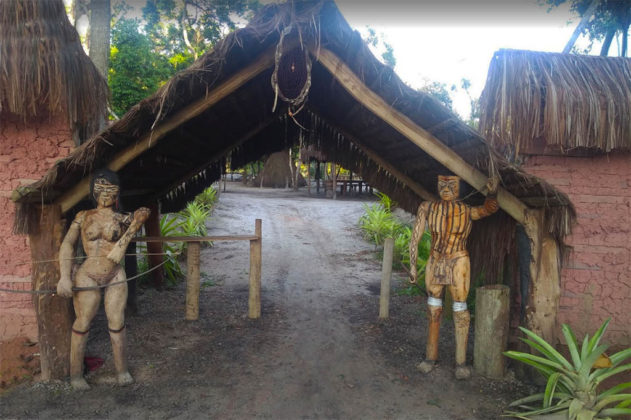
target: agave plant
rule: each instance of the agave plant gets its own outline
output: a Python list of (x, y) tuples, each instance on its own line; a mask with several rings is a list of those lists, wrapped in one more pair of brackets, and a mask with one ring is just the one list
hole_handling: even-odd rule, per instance
[(631, 348), (619, 352), (611, 356), (604, 355), (609, 345), (599, 343), (610, 321), (608, 318), (591, 338), (586, 335), (580, 347), (578, 342), (570, 327), (564, 324), (561, 329), (568, 345), (571, 361), (564, 357), (542, 338), (528, 329), (520, 328), (528, 338), (521, 339), (541, 356), (509, 350), (505, 355), (534, 367), (548, 379), (544, 392), (520, 399), (510, 404), (513, 409), (506, 412), (506, 415), (526, 419), (551, 413), (567, 413), (567, 418), (580, 420), (603, 419), (631, 414), (631, 394), (621, 392), (631, 387), (631, 382), (622, 383), (605, 390), (598, 389), (603, 381), (617, 374), (631, 370), (631, 363), (621, 364), (631, 357)]

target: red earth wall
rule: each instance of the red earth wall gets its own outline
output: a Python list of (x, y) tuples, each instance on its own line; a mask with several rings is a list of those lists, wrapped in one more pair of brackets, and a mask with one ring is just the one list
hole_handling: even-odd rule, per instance
[[(31, 121), (26, 125), (11, 117), (0, 116), (0, 288), (8, 289), (31, 290), (31, 259), (27, 236), (12, 235), (15, 209), (14, 203), (10, 199), (12, 191), (18, 186), (28, 184), (40, 179), (49, 168), (59, 159), (68, 155), (74, 146), (71, 133), (66, 120), (62, 118), (44, 119), (40, 121)], [(19, 338), (25, 338), (37, 342), (37, 326), (31, 294), (14, 294), (0, 292), (0, 343)]]
[(612, 318), (603, 342), (626, 347), (631, 345), (631, 153), (613, 153), (605, 156), (574, 157), (531, 156), (523, 166), (524, 170), (545, 180), (567, 194), (574, 205), (577, 213), (577, 223), (566, 243), (574, 248), (562, 271), (558, 337), (561, 338), (560, 327), (563, 322), (569, 324), (580, 339), (586, 332), (592, 335), (605, 319)]

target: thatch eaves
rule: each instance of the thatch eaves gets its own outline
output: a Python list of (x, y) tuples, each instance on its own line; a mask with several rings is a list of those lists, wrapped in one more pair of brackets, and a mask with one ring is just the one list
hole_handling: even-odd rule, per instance
[(510, 154), (531, 153), (599, 153), (617, 150), (631, 150), (631, 59), (622, 57), (607, 57), (515, 50), (500, 50), (494, 54), (490, 64), (486, 85), (480, 99), (481, 111), (480, 132), (495, 146)]
[(0, 112), (16, 115), (23, 121), (35, 118), (61, 114), (67, 116), (71, 129), (78, 130), (82, 138), (91, 137), (99, 128), (99, 118), (106, 118), (108, 91), (107, 82), (84, 52), (75, 28), (69, 22), (62, 0), (1, 0), (0, 5)]
[[(303, 134), (304, 145), (360, 175), (371, 185), (389, 195), (408, 211), (414, 212), (423, 199), (409, 181), (436, 196), (436, 175), (452, 173), (447, 168), (355, 99), (318, 59), (318, 51), (331, 51), (381, 100), (432, 135), (476, 170), (485, 173), (500, 173), (503, 188), (528, 205), (546, 211), (547, 231), (560, 240), (569, 232), (575, 213), (567, 197), (543, 181), (525, 173), (489, 149), (485, 140), (433, 97), (410, 88), (388, 67), (375, 58), (358, 33), (350, 27), (331, 0), (268, 5), (244, 28), (231, 33), (189, 68), (177, 74), (155, 94), (137, 104), (121, 119), (59, 162), (37, 183), (15, 191), (13, 199), (22, 207), (16, 227), (24, 231), (31, 203), (58, 202), (84, 183), (90, 172), (100, 167), (109, 166), (123, 155), (133, 157), (118, 170), (123, 188), (123, 204), (129, 209), (159, 200), (163, 212), (178, 210), (203, 189), (219, 178), (227, 160), (236, 168), (297, 143), (301, 126), (307, 129)], [(275, 96), (271, 83), (276, 45), (287, 27), (286, 48), (309, 48), (312, 53), (311, 87), (304, 108), (291, 117), (286, 106), (280, 99), (274, 111)], [(494, 241), (514, 234), (514, 222), (505, 212), (477, 224), (472, 236)], [(502, 249), (482, 249), (471, 259), (500, 267), (512, 241), (506, 240)], [(261, 69), (224, 97), (218, 91), (258, 63), (265, 63)], [(473, 205), (482, 203), (484, 196), (463, 182), (464, 201)], [(138, 155), (132, 154), (142, 142), (152, 146)], [(86, 196), (84, 200), (70, 209), (70, 213), (90, 204)], [(181, 120), (182, 113), (189, 113), (192, 117)], [(205, 108), (197, 105), (212, 102), (212, 106)], [(191, 107), (198, 110), (191, 115)]]

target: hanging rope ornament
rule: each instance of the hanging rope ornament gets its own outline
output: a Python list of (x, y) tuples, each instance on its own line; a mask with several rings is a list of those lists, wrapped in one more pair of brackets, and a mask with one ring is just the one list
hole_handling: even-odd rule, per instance
[(271, 79), (271, 83), (275, 93), (274, 103), (272, 113), (276, 108), (278, 97), (289, 104), (288, 115), (300, 126), (294, 117), (303, 109), (311, 84), (311, 69), (312, 65), (309, 55), (308, 50), (301, 45), (289, 51), (283, 51), (283, 45), (284, 37), (291, 32), (292, 25), (288, 25), (281, 33), (279, 42), (276, 49), (275, 58), (275, 66)]

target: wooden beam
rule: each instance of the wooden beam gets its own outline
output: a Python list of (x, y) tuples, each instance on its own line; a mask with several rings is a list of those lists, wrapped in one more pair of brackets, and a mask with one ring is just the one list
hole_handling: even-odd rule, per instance
[(259, 239), (259, 237), (255, 235), (225, 235), (223, 236), (158, 236), (136, 237), (132, 239), (132, 242), (195, 242), (218, 241), (236, 241), (240, 240), (249, 241)]
[[(107, 166), (111, 170), (118, 171), (147, 150), (156, 145), (158, 141), (180, 125), (199, 115), (226, 97), (263, 71), (274, 64), (274, 56), (276, 47), (274, 46), (265, 52), (249, 65), (211, 90), (202, 98), (190, 104), (143, 136), (139, 141), (121, 151), (114, 156)], [(56, 204), (61, 206), (62, 213), (67, 212), (86, 196), (89, 192), (90, 177), (86, 177), (55, 200)]]
[(345, 130), (337, 126), (333, 126), (334, 129), (339, 132), (350, 141), (366, 155), (380, 166), (385, 169), (419, 196), (425, 200), (430, 201), (439, 201), (439, 198), (427, 190), (421, 185), (385, 160), (377, 153), (368, 147), (362, 144), (352, 135)]
[(428, 191), (421, 185), (382, 158), (375, 152), (363, 145), (356, 142), (353, 142), (360, 150), (379, 165), (388, 171), (396, 178), (402, 182), (419, 196), (425, 200), (430, 201), (439, 201), (438, 197)]
[[(424, 129), (415, 124), (412, 120), (386, 103), (381, 97), (367, 87), (338, 56), (329, 50), (321, 47), (318, 51), (312, 51), (312, 54), (350, 94), (368, 109), (435, 159), (479, 191), (483, 189), (487, 181), (487, 177), (475, 168), (469, 164), (456, 153)], [(507, 191), (501, 188), (498, 192), (498, 200), (500, 207), (520, 223), (524, 222), (528, 207)]]

